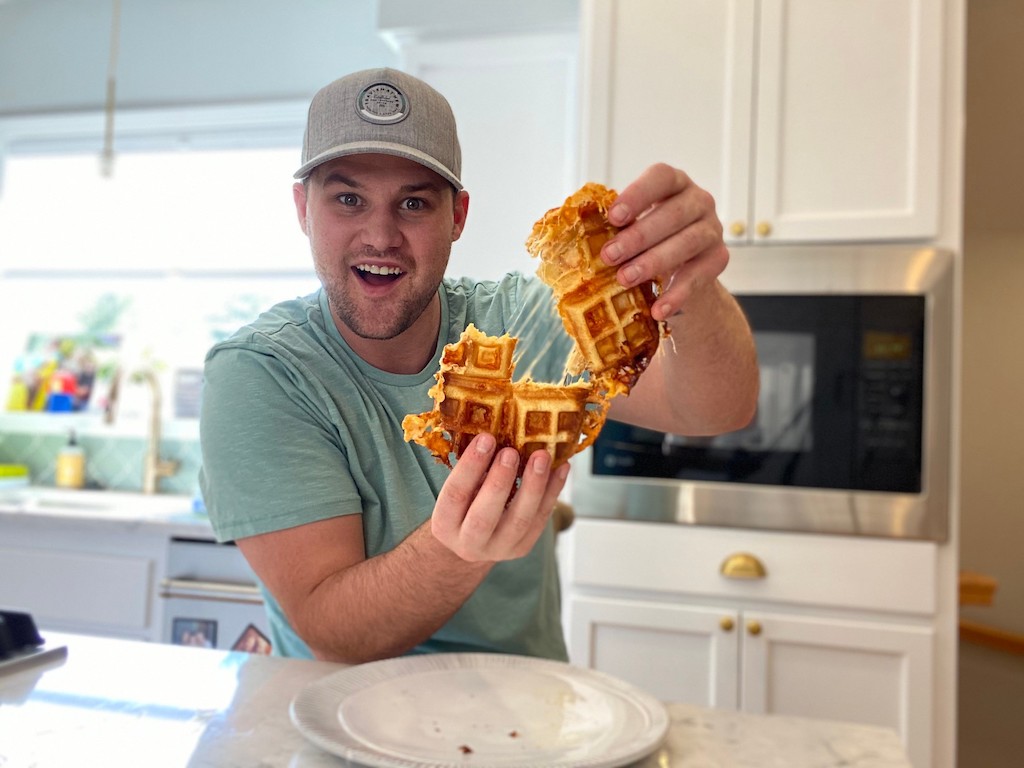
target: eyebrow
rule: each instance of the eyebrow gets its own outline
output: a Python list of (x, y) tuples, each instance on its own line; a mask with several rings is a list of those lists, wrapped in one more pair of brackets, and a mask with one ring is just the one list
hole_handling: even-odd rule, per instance
[(323, 178), (322, 186), (327, 186), (331, 184), (342, 184), (356, 188), (363, 186), (354, 179), (348, 177), (336, 171), (333, 171)]

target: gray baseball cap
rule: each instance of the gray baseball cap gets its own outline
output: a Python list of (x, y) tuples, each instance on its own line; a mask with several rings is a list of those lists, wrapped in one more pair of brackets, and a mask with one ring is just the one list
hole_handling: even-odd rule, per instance
[(302, 152), (302, 165), (294, 175), (297, 180), (307, 177), (316, 166), (342, 156), (365, 153), (382, 153), (410, 159), (434, 171), (461, 190), (461, 153), (454, 115), (448, 102), (439, 92), (418, 78), (390, 68), (378, 68), (360, 71), (334, 81), (316, 93), (310, 104)]

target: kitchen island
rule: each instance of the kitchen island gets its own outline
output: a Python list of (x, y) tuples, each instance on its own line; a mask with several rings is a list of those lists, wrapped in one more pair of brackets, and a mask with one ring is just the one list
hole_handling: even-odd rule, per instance
[[(291, 700), (306, 686), (344, 668), (337, 664), (45, 632), (48, 646), (68, 649), (65, 655), (0, 673), (0, 766), (13, 767), (59, 768), (74, 765), (162, 768), (253, 766), (300, 768), (336, 768), (353, 764), (310, 743), (289, 719)], [(637, 765), (641, 768), (731, 766), (740, 768), (857, 766), (861, 768), (906, 768), (910, 767), (897, 735), (889, 729), (798, 718), (754, 715), (669, 703), (670, 728), (665, 742)], [(455, 763), (474, 765), (471, 754)]]

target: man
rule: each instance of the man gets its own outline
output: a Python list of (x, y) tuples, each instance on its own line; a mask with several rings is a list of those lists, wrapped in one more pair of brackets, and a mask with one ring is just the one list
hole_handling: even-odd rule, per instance
[[(478, 650), (566, 658), (559, 618), (559, 598), (550, 515), (568, 474), (568, 464), (553, 471), (546, 452), (532, 453), (511, 502), (519, 459), (513, 448), (496, 451), (492, 435), (477, 436), (452, 471), (436, 463), (427, 450), (403, 440), (402, 418), (431, 408), (429, 389), (444, 345), (456, 341), (470, 321), (490, 336), (523, 329), (517, 367), (539, 381), (556, 381), (569, 351), (549, 291), (537, 278), (514, 275), (488, 283), (444, 278), (451, 246), (466, 225), (470, 200), (459, 179), (461, 160), (454, 118), (446, 99), (422, 81), (388, 68), (355, 73), (326, 86), (312, 99), (294, 197), (299, 224), (308, 237), (322, 291), (280, 304), (208, 352), (201, 426), (203, 453), (202, 488), (218, 538), (236, 541), (264, 587), (275, 652), (354, 663), (412, 652)], [(743, 427), (754, 413), (757, 385), (756, 356), (744, 317), (717, 279), (729, 260), (711, 198), (680, 171), (657, 164), (623, 190), (609, 218), (623, 230), (604, 247), (602, 257), (620, 266), (619, 279), (628, 285), (660, 276), (664, 289), (653, 308), (654, 317), (668, 320), (673, 334), (630, 395), (613, 401), (610, 417), (680, 434), (709, 434)], [(556, 201), (537, 201), (540, 213)]]

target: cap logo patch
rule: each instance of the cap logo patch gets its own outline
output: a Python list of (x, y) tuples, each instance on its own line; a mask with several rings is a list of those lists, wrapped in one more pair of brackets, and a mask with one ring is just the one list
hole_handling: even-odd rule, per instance
[(403, 120), (409, 115), (408, 102), (404, 94), (396, 87), (386, 83), (377, 83), (368, 86), (361, 91), (357, 98), (357, 112), (362, 119), (375, 124), (394, 124)]

